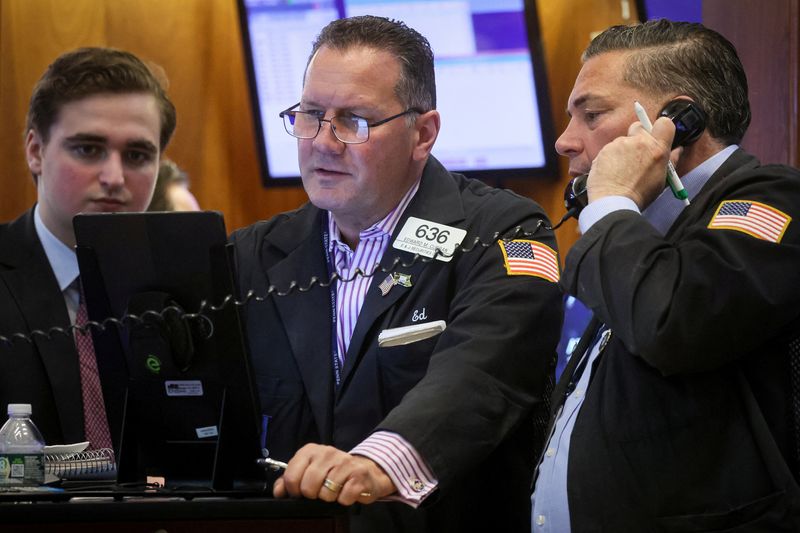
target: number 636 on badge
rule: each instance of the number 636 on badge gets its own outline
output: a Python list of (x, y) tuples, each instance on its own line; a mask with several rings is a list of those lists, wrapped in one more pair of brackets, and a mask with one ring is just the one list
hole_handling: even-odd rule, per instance
[(461, 243), (467, 232), (462, 229), (410, 216), (393, 243), (393, 248), (448, 262), (452, 259), (454, 252)]

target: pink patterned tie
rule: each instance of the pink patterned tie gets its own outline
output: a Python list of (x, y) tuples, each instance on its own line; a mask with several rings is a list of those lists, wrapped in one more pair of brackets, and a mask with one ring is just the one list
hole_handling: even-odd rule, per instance
[[(75, 329), (75, 341), (79, 357), (81, 383), (83, 403), (85, 435), (90, 444), (89, 449), (112, 448), (110, 434), (96, 360), (92, 337), (89, 331), (84, 333)], [(76, 326), (84, 327), (88, 320), (88, 315), (82, 288), (76, 318)]]

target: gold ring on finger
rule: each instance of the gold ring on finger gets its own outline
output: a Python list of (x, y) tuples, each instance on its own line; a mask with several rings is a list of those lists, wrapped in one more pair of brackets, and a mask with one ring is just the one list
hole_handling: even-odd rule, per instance
[(328, 478), (325, 478), (323, 485), (325, 488), (335, 493), (337, 493), (342, 489), (343, 485), (336, 482)]

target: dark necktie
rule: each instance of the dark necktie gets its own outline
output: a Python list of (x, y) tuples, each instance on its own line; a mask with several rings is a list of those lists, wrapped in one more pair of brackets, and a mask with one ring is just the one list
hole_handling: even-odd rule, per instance
[[(85, 435), (90, 444), (89, 449), (112, 448), (110, 434), (94, 348), (91, 334), (87, 329), (86, 333), (75, 330), (75, 342), (79, 357), (80, 374), (83, 404)], [(85, 326), (88, 321), (88, 314), (82, 289), (76, 317), (76, 326), (81, 327)]]

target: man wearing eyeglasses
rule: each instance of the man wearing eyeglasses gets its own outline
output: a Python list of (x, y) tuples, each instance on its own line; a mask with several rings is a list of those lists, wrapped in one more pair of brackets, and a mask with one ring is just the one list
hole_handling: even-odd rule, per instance
[(334, 21), (323, 30), (312, 48), (300, 103), (281, 113), (287, 133), (297, 138), (301, 175), (311, 203), (234, 233), (240, 289), (264, 295), (271, 286), (282, 294), (246, 306), (246, 325), (263, 414), (269, 419), (265, 445), (273, 459), (289, 461), (285, 473), (273, 484), (275, 497), (303, 497), (348, 505), (392, 499), (393, 503), (355, 507), (351, 520), (352, 531), (526, 531), (529, 526), (529, 486), (534, 460), (532, 410), (541, 405), (546, 376), (552, 371), (561, 313), (555, 241), (545, 214), (534, 202), (449, 172), (430, 154), (440, 128), (440, 116), (436, 110), (433, 55), (426, 39), (400, 22), (369, 16)]

